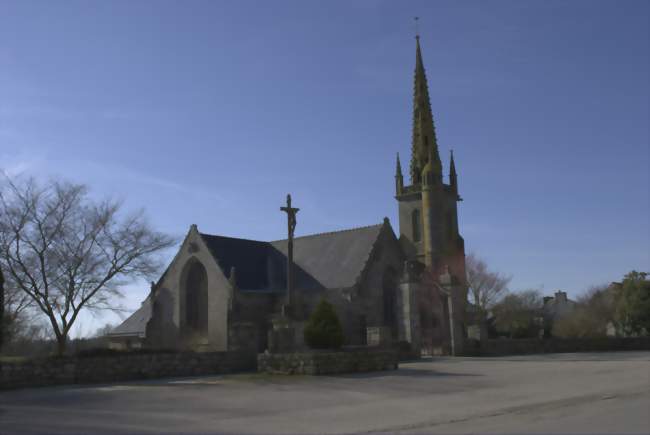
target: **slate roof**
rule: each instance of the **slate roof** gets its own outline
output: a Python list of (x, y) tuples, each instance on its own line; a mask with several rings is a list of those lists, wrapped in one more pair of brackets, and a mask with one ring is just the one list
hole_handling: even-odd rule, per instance
[[(326, 288), (344, 288), (353, 286), (365, 267), (375, 242), (379, 235), (382, 225), (376, 225), (294, 238), (294, 263)], [(285, 239), (269, 243), (286, 257), (289, 242)]]
[(267, 273), (267, 265), (269, 254), (271, 248), (267, 242), (256, 241), (200, 233), (201, 236), (213, 257), (215, 258), (223, 272), (228, 277), (230, 276), (231, 268), (235, 266), (238, 286), (244, 289), (250, 289), (267, 288), (269, 285)]
[[(363, 270), (381, 230), (382, 224), (299, 237), (294, 238), (294, 262), (296, 266), (296, 288), (301, 289), (326, 288), (343, 288), (353, 286)], [(265, 242), (232, 238), (201, 233), (203, 239), (225, 275), (229, 277), (231, 267), (235, 267), (238, 287), (243, 290), (283, 290), (286, 286), (287, 239)]]
[(141, 307), (132, 314), (123, 322), (109, 333), (107, 336), (133, 336), (144, 337), (147, 322), (151, 319), (151, 306), (150, 299), (148, 296), (141, 305)]

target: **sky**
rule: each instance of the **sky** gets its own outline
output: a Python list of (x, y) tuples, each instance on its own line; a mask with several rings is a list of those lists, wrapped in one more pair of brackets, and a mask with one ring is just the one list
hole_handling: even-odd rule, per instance
[[(650, 270), (649, 29), (650, 3), (646, 1), (288, 1), (0, 1), (0, 168), (13, 175), (63, 178), (88, 185), (94, 198), (122, 199), (125, 211), (144, 209), (153, 227), (182, 239), (193, 223), (203, 232), (251, 239), (274, 240), (286, 237), (286, 215), (278, 211), (289, 191), (299, 212), (296, 236), (380, 223), (385, 215), (398, 232), (397, 204), (394, 198), (395, 155), (399, 151), (403, 164), (410, 160), (413, 73), (415, 64), (414, 16), (419, 16), (421, 43), (440, 150), (447, 175), (449, 149), (454, 149), (460, 191), (459, 224), (467, 249), (483, 258), (493, 270), (512, 276), (511, 290), (537, 288), (548, 294), (562, 288), (573, 298), (592, 286), (619, 280), (628, 270)], [(134, 310), (149, 291), (146, 283), (126, 287), (123, 305)], [(120, 320), (108, 315), (83, 318), (75, 333), (84, 335), (104, 322)]]

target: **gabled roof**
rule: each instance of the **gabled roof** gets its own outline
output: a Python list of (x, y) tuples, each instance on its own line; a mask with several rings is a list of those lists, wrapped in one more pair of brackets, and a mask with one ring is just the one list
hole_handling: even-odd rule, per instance
[[(379, 236), (382, 224), (294, 238), (294, 263), (326, 288), (344, 288), (353, 286), (364, 269), (374, 245)], [(286, 258), (288, 247), (287, 239), (271, 242), (272, 246), (282, 253)]]
[[(343, 288), (353, 286), (363, 271), (383, 224), (299, 237), (294, 239), (294, 262), (296, 266), (296, 285), (298, 289), (329, 288)], [(265, 242), (212, 235), (201, 233), (201, 236), (225, 275), (229, 277), (231, 268), (235, 266), (237, 286), (243, 290), (258, 290), (283, 289), (286, 285), (286, 267), (288, 243), (287, 239), (270, 242)]]
[(115, 336), (131, 336), (144, 337), (147, 322), (151, 319), (151, 304), (150, 299), (148, 296), (141, 305), (141, 307), (132, 314), (123, 322), (109, 333), (106, 335), (110, 337)]
[(270, 247), (269, 243), (265, 242), (199, 233), (207, 246), (210, 252), (217, 262), (225, 276), (229, 277), (231, 272), (231, 268), (235, 267), (238, 286), (243, 289), (256, 289), (267, 288), (269, 284), (267, 268)]

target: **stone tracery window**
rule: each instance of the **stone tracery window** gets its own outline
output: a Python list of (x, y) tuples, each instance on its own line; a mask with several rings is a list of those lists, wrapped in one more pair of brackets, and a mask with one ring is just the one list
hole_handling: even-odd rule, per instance
[(204, 266), (198, 261), (194, 260), (187, 265), (183, 275), (184, 316), (186, 332), (197, 333), (203, 336), (207, 336), (208, 322), (208, 286), (207, 273)]

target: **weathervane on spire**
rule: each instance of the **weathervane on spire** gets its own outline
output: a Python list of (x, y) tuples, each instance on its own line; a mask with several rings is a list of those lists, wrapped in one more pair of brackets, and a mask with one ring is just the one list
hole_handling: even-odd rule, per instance
[(414, 16), (415, 26), (416, 39), (419, 39), (419, 28), (418, 24), (419, 22), (419, 18), (417, 15), (415, 18)]

